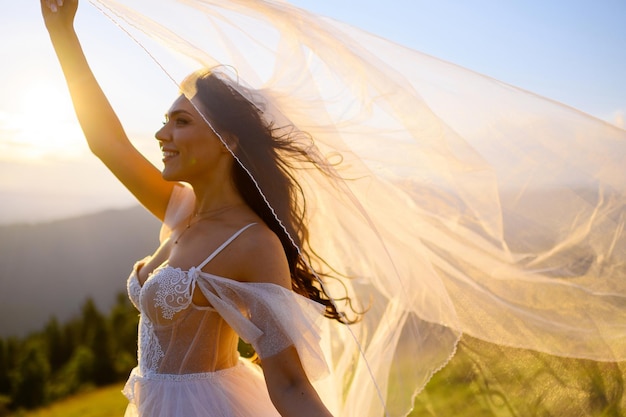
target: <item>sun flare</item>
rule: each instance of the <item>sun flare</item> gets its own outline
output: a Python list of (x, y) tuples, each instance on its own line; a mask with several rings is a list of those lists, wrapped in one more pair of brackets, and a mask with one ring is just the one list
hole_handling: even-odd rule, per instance
[(22, 93), (13, 110), (0, 114), (0, 129), (2, 129), (2, 148), (10, 148), (10, 155), (17, 158), (26, 158), (31, 159), (51, 155), (63, 157), (72, 157), (81, 153), (85, 147), (80, 129), (73, 113), (71, 102), (67, 93), (61, 89), (49, 83), (37, 83), (29, 85)]

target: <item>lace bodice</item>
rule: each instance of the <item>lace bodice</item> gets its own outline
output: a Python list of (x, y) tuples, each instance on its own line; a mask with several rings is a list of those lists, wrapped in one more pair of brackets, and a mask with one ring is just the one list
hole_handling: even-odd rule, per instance
[[(132, 302), (140, 312), (138, 360), (140, 372), (144, 375), (166, 374), (173, 378), (191, 378), (200, 374), (233, 367), (238, 361), (237, 345), (239, 336), (253, 345), (261, 358), (273, 355), (291, 345), (296, 346), (308, 374), (313, 378), (322, 374), (326, 368), (323, 355), (318, 345), (318, 331), (316, 323), (322, 317), (323, 307), (278, 285), (266, 283), (244, 283), (202, 272), (203, 267), (251, 224), (236, 233), (213, 253), (201, 264), (186, 271), (163, 264), (153, 271), (142, 286), (139, 282), (137, 272), (143, 261), (136, 264), (127, 282), (128, 293)], [(196, 290), (201, 291), (211, 306), (201, 306), (193, 303), (193, 295)]]

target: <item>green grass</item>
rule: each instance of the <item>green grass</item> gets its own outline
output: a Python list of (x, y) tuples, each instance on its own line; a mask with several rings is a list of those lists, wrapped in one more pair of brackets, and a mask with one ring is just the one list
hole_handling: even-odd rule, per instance
[(424, 390), (416, 399), (414, 411), (410, 417), (441, 417), (446, 416), (483, 417), (626, 417), (626, 362), (603, 363), (587, 360), (557, 357), (532, 351), (498, 346), (464, 336), (455, 356), (447, 366), (433, 377)]
[(47, 407), (27, 412), (17, 412), (10, 417), (122, 417), (124, 413), (128, 401), (121, 392), (124, 384), (118, 384), (98, 389), (89, 390), (57, 402)]
[[(526, 350), (500, 347), (473, 339), (464, 337), (454, 358), (445, 368), (436, 374), (415, 401), (415, 410), (409, 417), (626, 417), (626, 363), (602, 363), (586, 360), (561, 358)], [(10, 417), (122, 417), (128, 400), (121, 394), (122, 384), (84, 392), (39, 410), (15, 414)]]

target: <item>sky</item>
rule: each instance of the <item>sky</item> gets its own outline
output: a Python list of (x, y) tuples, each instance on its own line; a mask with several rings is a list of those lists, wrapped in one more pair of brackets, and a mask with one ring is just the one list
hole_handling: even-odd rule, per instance
[[(293, 4), (356, 26), (414, 49), (563, 103), (624, 128), (626, 113), (626, 0), (389, 0), (384, 2), (368, 0), (292, 0)], [(32, 0), (11, 1), (0, 0), (0, 199), (0, 224), (47, 221), (110, 208), (134, 205), (132, 198), (88, 151), (74, 117), (62, 77), (39, 13), (39, 2)], [(133, 101), (125, 99), (132, 91), (165, 80), (152, 73), (139, 80), (128, 80), (120, 63), (144, 63), (147, 58), (115, 27), (87, 2), (82, 2), (77, 19), (77, 32), (89, 47), (88, 58), (107, 73), (96, 73), (105, 91), (115, 93), (112, 105), (122, 113)], [(158, 166), (160, 158), (156, 141), (144, 132), (159, 129), (163, 114), (177, 93), (173, 89), (171, 94), (151, 97), (143, 118), (122, 121), (140, 149)]]

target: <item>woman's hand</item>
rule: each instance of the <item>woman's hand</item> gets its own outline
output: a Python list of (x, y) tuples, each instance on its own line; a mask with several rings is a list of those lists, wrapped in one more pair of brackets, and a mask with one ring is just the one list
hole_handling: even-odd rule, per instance
[(61, 32), (66, 32), (73, 29), (73, 24), (78, 5), (78, 0), (40, 0), (42, 14), (47, 29), (51, 36)]

